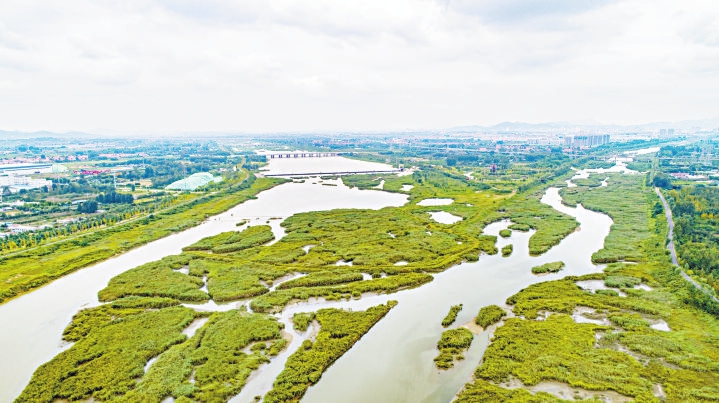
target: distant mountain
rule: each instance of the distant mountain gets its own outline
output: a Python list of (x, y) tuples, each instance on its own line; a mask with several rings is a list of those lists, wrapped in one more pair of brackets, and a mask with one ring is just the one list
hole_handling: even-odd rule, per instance
[(580, 129), (593, 130), (628, 131), (655, 130), (668, 128), (672, 128), (678, 130), (711, 130), (719, 128), (719, 116), (711, 119), (695, 120), (689, 120), (673, 122), (655, 122), (633, 125), (627, 125), (605, 124), (595, 121), (567, 121), (538, 123), (516, 122), (504, 122), (490, 126), (478, 126), (480, 125), (453, 127), (446, 131), (453, 133), (473, 132), (530, 131), (565, 130)]
[(70, 132), (60, 133), (48, 131), (39, 131), (29, 132), (0, 130), (0, 139), (4, 139), (8, 140), (13, 139), (25, 139), (48, 138), (93, 138), (102, 137), (104, 136), (82, 132)]
[(719, 116), (710, 119), (677, 121), (673, 122), (654, 122), (632, 125), (605, 124), (600, 122), (591, 120), (577, 121), (566, 121), (535, 123), (521, 122), (504, 122), (489, 126), (473, 125), (452, 127), (444, 130), (424, 130), (420, 129), (387, 131), (380, 130), (374, 131), (308, 131), (255, 133), (238, 131), (172, 131), (158, 132), (99, 130), (94, 133), (75, 131), (61, 133), (48, 131), (39, 131), (29, 132), (0, 130), (0, 140), (48, 138), (80, 138), (84, 139), (99, 138), (214, 138), (232, 137), (327, 135), (335, 136), (340, 135), (418, 135), (443, 133), (448, 134), (456, 133), (531, 132), (574, 132), (578, 130), (595, 131), (626, 132), (653, 131), (672, 128), (676, 130), (719, 130)]

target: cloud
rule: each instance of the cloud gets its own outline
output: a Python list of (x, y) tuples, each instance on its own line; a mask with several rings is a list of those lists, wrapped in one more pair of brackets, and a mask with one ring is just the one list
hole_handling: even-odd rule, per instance
[(618, 0), (556, 0), (550, 1), (532, 0), (448, 0), (447, 7), (463, 14), (479, 17), (485, 23), (493, 25), (510, 26), (516, 26), (520, 25), (526, 28), (534, 24), (539, 24), (546, 29), (561, 27), (566, 23), (568, 18), (590, 12), (616, 2)]
[(712, 1), (697, 1), (689, 7), (673, 0), (586, 1), (471, 0), (383, 0), (247, 1), (134, 0), (97, 2), (90, 0), (44, 0), (42, 4), (20, 0), (0, 1), (0, 111), (0, 128), (86, 130), (99, 127), (134, 130), (244, 130), (253, 131), (339, 129), (352, 130), (445, 127), (467, 124), (491, 124), (504, 120), (574, 120), (587, 117), (616, 123), (715, 113), (719, 102), (706, 95), (719, 92), (719, 80), (713, 79), (718, 67), (716, 15)]

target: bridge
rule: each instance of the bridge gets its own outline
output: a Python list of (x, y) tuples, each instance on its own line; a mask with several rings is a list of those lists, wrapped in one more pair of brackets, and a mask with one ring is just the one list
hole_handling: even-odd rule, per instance
[(274, 153), (266, 154), (266, 158), (267, 157), (271, 159), (282, 158), (311, 158), (330, 157), (335, 157), (344, 155), (340, 152), (285, 152), (281, 153)]
[(263, 175), (266, 177), (303, 177), (326, 176), (336, 176), (358, 174), (379, 174), (383, 173), (385, 174), (390, 173), (394, 174), (399, 173), (404, 171), (404, 169), (391, 169), (387, 170), (383, 170), (347, 171), (323, 172), (286, 173), (268, 174)]

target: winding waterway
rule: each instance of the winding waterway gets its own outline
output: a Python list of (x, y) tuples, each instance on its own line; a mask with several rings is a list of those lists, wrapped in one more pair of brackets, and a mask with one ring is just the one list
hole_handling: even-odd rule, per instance
[[(287, 349), (252, 375), (242, 393), (230, 401), (249, 402), (268, 391), (287, 358), (311, 332), (296, 333), (289, 320), (295, 312), (312, 311), (326, 307), (362, 309), (393, 299), (400, 303), (326, 372), (319, 383), (308, 390), (302, 402), (342, 401), (347, 402), (421, 402), (450, 401), (464, 383), (468, 382), (488, 343), (488, 333), (478, 333), (464, 360), (448, 371), (437, 371), (432, 360), (437, 353), (436, 343), (444, 329), (439, 324), (451, 305), (465, 304), (455, 323), (460, 324), (471, 322), (480, 307), (490, 304), (503, 304), (506, 298), (532, 283), (600, 271), (601, 267), (591, 264), (590, 255), (601, 247), (612, 223), (608, 216), (578, 207), (562, 206), (558, 188), (549, 188), (541, 201), (577, 219), (581, 227), (539, 258), (529, 256), (528, 241), (532, 233), (513, 232), (510, 238), (498, 237), (497, 248), (513, 243), (514, 253), (508, 257), (482, 255), (477, 262), (460, 264), (434, 276), (434, 281), (421, 287), (389, 295), (366, 296), (359, 300), (326, 302), (320, 299), (291, 305), (278, 315), (293, 339)], [(35, 369), (66, 347), (61, 340), (62, 331), (79, 309), (98, 304), (97, 293), (114, 276), (137, 265), (181, 252), (181, 248), (207, 236), (238, 228), (236, 223), (247, 219), (250, 225), (270, 223), (277, 237), (283, 234), (279, 223), (285, 218), (300, 212), (347, 208), (377, 208), (403, 205), (407, 200), (407, 196), (374, 190), (349, 189), (339, 181), (312, 180), (284, 184), (259, 194), (257, 199), (246, 202), (196, 227), (151, 243), (58, 280), (31, 293), (0, 306), (0, 321), (4, 328), (0, 335), (0, 401), (10, 401), (21, 392)], [(560, 273), (538, 276), (531, 274), (531, 267), (556, 260), (564, 261), (567, 268)], [(486, 226), (485, 233), (495, 235), (510, 223), (503, 221)], [(209, 311), (230, 308), (208, 306)], [(328, 164), (321, 159), (314, 159), (315, 163)], [(234, 307), (248, 302), (233, 303)]]
[[(258, 194), (257, 199), (250, 200), (210, 219), (200, 225), (142, 246), (59, 279), (30, 293), (0, 305), (0, 398), (0, 402), (11, 402), (25, 387), (35, 369), (69, 346), (61, 340), (62, 332), (76, 312), (84, 308), (98, 305), (97, 292), (106, 286), (111, 278), (133, 267), (181, 252), (182, 247), (192, 244), (203, 238), (225, 232), (244, 228), (235, 225), (246, 219), (249, 225), (270, 224), (277, 238), (284, 233), (279, 224), (286, 218), (296, 213), (344, 208), (362, 208), (377, 209), (388, 206), (400, 206), (407, 202), (407, 195), (371, 190), (360, 190), (342, 185), (340, 181), (322, 180), (317, 179), (283, 184)], [(361, 168), (357, 161), (344, 158), (315, 158), (315, 166), (327, 171), (331, 169), (346, 170)], [(381, 164), (371, 163), (370, 168), (374, 169)], [(286, 163), (279, 168), (286, 169)]]

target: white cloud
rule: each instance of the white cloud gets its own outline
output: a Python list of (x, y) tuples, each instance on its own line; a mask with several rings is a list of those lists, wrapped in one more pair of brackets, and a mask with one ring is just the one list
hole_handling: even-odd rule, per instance
[(630, 0), (626, 1), (450, 0), (243, 1), (219, 0), (92, 1), (88, 0), (6, 0), (0, 3), (0, 129), (91, 130), (97, 128), (121, 130), (234, 130), (243, 131), (434, 128), (468, 124), (491, 124), (505, 120), (536, 121), (590, 119), (621, 123), (714, 116), (719, 102), (719, 32), (714, 22), (719, 16), (712, 1)]

